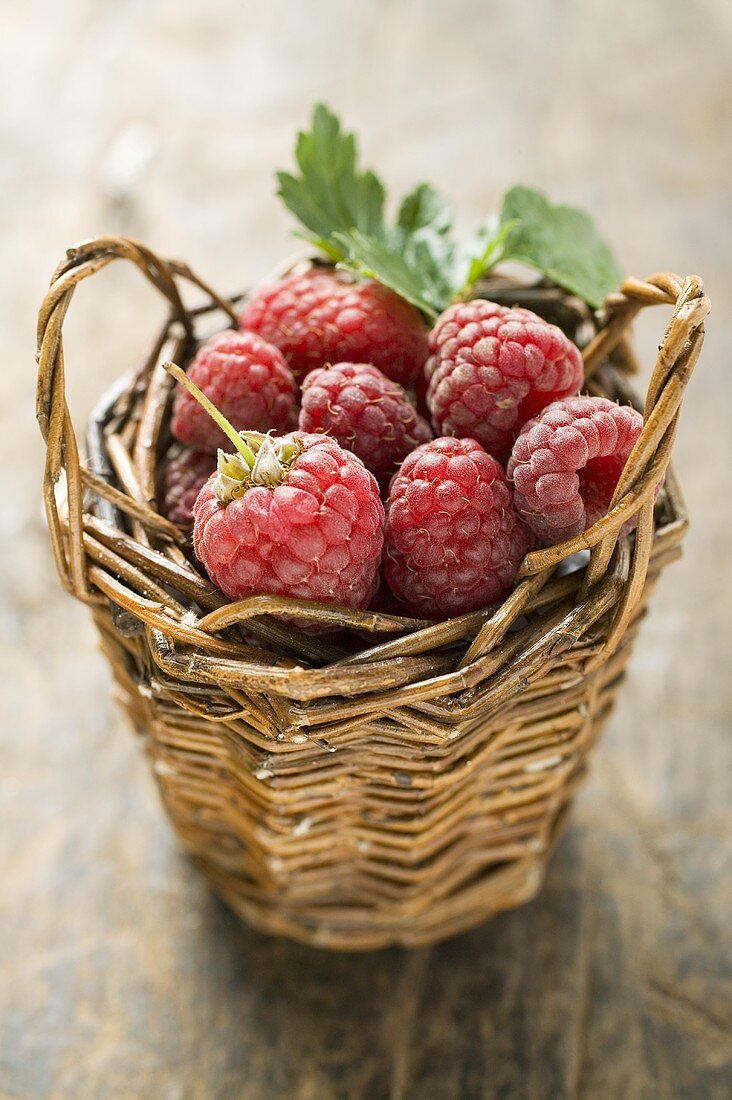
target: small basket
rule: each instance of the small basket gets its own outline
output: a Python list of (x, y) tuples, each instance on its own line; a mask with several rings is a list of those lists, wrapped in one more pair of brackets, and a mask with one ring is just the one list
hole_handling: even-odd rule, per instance
[[(222, 298), (179, 262), (164, 261), (133, 240), (108, 236), (73, 247), (54, 275), (39, 315), (38, 419), (46, 445), (45, 499), (51, 542), (63, 585), (90, 608), (115, 677), (116, 694), (144, 741), (170, 818), (183, 843), (224, 899), (254, 927), (323, 947), (347, 950), (436, 943), (535, 896), (595, 740), (612, 707), (645, 605), (662, 567), (678, 556), (688, 520), (669, 462), (684, 390), (700, 353), (709, 302), (699, 278), (661, 274), (644, 281), (628, 279), (597, 316), (555, 286), (524, 287), (496, 278), (478, 289), (485, 296), (526, 305), (559, 325), (583, 347), (587, 391), (636, 403), (627, 379), (636, 366), (627, 331), (636, 314), (650, 304), (674, 307), (645, 399), (645, 427), (621, 478), (608, 514), (583, 535), (525, 558), (516, 588), (503, 604), (439, 623), (262, 595), (231, 604), (207, 579), (180, 530), (158, 514), (155, 467), (166, 446), (172, 382), (161, 366), (165, 360), (187, 363), (202, 332), (236, 322), (235, 299)], [(82, 464), (66, 402), (62, 324), (77, 284), (122, 257), (135, 264), (170, 304), (170, 316), (144, 365), (119, 382), (94, 413), (88, 429), (88, 460)], [(280, 622), (281, 612), (331, 625), (332, 633), (311, 634)], [(204, 292), (209, 304), (194, 310), (184, 306), (180, 285), (188, 281)], [(635, 534), (617, 539), (626, 518), (638, 514)], [(665, 471), (665, 484), (654, 506), (654, 491)]]

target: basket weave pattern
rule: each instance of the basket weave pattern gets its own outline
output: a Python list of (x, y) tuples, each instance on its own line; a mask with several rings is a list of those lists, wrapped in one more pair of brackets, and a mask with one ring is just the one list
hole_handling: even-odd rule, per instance
[[(636, 369), (628, 328), (641, 308), (666, 304), (674, 308), (647, 391), (644, 430), (623, 474), (607, 516), (582, 536), (525, 558), (516, 588), (503, 604), (438, 624), (264, 596), (229, 603), (198, 568), (183, 537), (157, 510), (156, 465), (167, 444), (171, 383), (161, 363), (189, 361), (202, 329), (237, 321), (233, 301), (219, 296), (181, 263), (162, 260), (134, 240), (110, 236), (71, 248), (54, 276), (39, 315), (38, 418), (46, 444), (45, 503), (54, 555), (64, 587), (90, 607), (115, 678), (117, 695), (146, 744), (167, 811), (183, 843), (227, 901), (254, 926), (322, 946), (351, 949), (431, 943), (533, 897), (593, 744), (613, 704), (639, 620), (661, 568), (678, 555), (686, 523), (684, 507), (669, 461), (684, 391), (699, 355), (709, 303), (699, 279), (664, 275), (625, 282), (596, 319), (556, 287), (535, 290), (496, 283), (487, 295), (525, 303), (575, 335), (584, 327), (585, 389), (623, 401), (634, 400), (627, 378)], [(87, 461), (82, 462), (66, 402), (62, 325), (77, 284), (119, 258), (131, 260), (168, 301), (171, 315), (144, 366), (119, 382), (90, 420)], [(334, 633), (314, 635), (280, 623), (282, 610), (332, 626)], [(180, 286), (187, 281), (204, 293), (211, 304), (193, 311), (184, 305)], [(631, 514), (639, 516), (635, 534), (618, 540), (618, 531)], [(563, 563), (582, 549), (590, 552), (581, 567), (569, 571)], [(665, 472), (667, 480), (654, 508), (654, 489)]]

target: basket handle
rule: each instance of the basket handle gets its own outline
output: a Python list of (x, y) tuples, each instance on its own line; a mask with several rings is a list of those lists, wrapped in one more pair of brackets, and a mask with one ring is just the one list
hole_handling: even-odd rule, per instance
[[(179, 321), (188, 340), (194, 338), (191, 312), (184, 306), (179, 287), (182, 280), (198, 287), (237, 324), (237, 317), (231, 303), (219, 295), (180, 261), (165, 260), (135, 240), (121, 236), (104, 236), (85, 241), (69, 249), (53, 275), (38, 316), (37, 347), (38, 378), (36, 400), (36, 414), (46, 447), (44, 475), (44, 502), (53, 551), (61, 581), (68, 591), (85, 602), (96, 601), (88, 585), (83, 540), (83, 491), (92, 474), (81, 467), (77, 440), (66, 400), (62, 327), (72, 297), (78, 284), (118, 259), (130, 261), (168, 302), (171, 322)], [(56, 489), (58, 481), (65, 473), (66, 487), (63, 522), (60, 515)]]

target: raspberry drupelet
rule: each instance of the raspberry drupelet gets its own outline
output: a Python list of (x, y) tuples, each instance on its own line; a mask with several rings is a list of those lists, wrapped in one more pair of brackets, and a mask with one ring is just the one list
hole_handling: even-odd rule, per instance
[[(577, 396), (554, 402), (537, 417), (525, 424), (514, 445), (507, 472), (514, 485), (514, 497), (517, 511), (543, 544), (552, 545), (580, 534), (605, 515), (623, 469), (643, 427), (643, 417), (632, 406), (620, 406), (603, 397)], [(621, 534), (631, 532), (637, 520), (635, 516), (622, 527)]]
[(344, 447), (358, 456), (384, 486), (401, 461), (418, 445), (433, 438), (430, 426), (407, 399), (404, 389), (371, 364), (342, 363), (310, 372), (303, 383), (299, 427), (306, 432), (327, 432)]
[[(288, 431), (296, 426), (297, 384), (280, 351), (255, 334), (227, 330), (215, 335), (200, 347), (188, 370), (188, 375), (222, 413), (237, 429)], [(187, 390), (181, 387), (176, 394), (171, 425), (172, 434), (181, 442), (213, 454), (227, 442), (225, 434)]]
[(212, 454), (176, 445), (167, 456), (163, 466), (161, 477), (161, 491), (164, 515), (179, 526), (188, 527), (193, 526), (193, 506), (200, 490), (216, 468), (216, 460)]
[(417, 447), (405, 460), (392, 482), (387, 504), (384, 574), (393, 593), (417, 616), (431, 618), (457, 616), (499, 601), (511, 588), (519, 565), (530, 546), (530, 537), (513, 509), (511, 490), (501, 467), (474, 439), (443, 437)]
[(365, 607), (375, 590), (383, 541), (384, 511), (374, 477), (357, 457), (326, 436), (294, 432), (279, 438), (256, 432), (236, 432), (178, 367), (168, 364), (167, 368), (207, 409), (234, 445), (235, 453), (218, 452), (217, 473), (206, 481), (194, 504), (193, 549), (213, 582), (232, 600), (263, 593), (315, 600), (357, 608)]
[(371, 363), (393, 380), (406, 387), (410, 387), (428, 356), (427, 330), (422, 317), (415, 308), (386, 287), (372, 280), (352, 281), (341, 274), (316, 269), (299, 275), (294, 274), (263, 287), (243, 309), (240, 319), (240, 328), (256, 332), (281, 350), (297, 378), (301, 379), (310, 371), (326, 364), (346, 361)]
[(438, 319), (430, 336), (430, 356), (425, 371), (428, 381), (427, 400), (436, 433), (475, 438), (499, 461), (505, 462), (521, 425), (554, 400), (577, 392), (582, 382), (583, 368), (579, 351), (560, 329), (526, 309), (505, 307), (480, 299), (450, 306)]

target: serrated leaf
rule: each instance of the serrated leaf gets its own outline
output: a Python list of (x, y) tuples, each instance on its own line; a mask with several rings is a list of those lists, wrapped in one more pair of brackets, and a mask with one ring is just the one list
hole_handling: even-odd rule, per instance
[(344, 257), (339, 266), (365, 277), (374, 278), (394, 291), (433, 319), (444, 308), (446, 288), (440, 267), (434, 264), (429, 248), (425, 242), (416, 242), (407, 253), (399, 246), (396, 238), (391, 240), (369, 237), (358, 230), (352, 230), (346, 233), (335, 233), (335, 239), (342, 248)]
[(317, 104), (313, 111), (311, 129), (299, 133), (294, 157), (301, 174), (277, 172), (278, 193), (287, 206), (319, 242), (323, 242), (333, 250), (335, 232), (356, 228), (366, 234), (379, 234), (383, 225), (384, 187), (372, 171), (357, 171), (357, 143), (353, 134), (342, 131), (338, 118), (323, 104)]
[(395, 225), (387, 226), (384, 220), (384, 188), (374, 172), (358, 170), (355, 135), (343, 131), (338, 118), (321, 103), (314, 108), (310, 129), (299, 133), (294, 154), (299, 173), (278, 172), (279, 195), (308, 232), (306, 238), (336, 263), (358, 274), (378, 279), (430, 316), (435, 316), (451, 302), (462, 268), (456, 244), (451, 238), (452, 208), (428, 183), (419, 184), (402, 201)]
[(423, 284), (423, 297), (431, 307), (427, 312), (441, 313), (454, 299), (456, 285), (455, 276), (459, 269), (457, 246), (447, 235), (440, 233), (431, 233), (410, 239), (404, 251), (405, 258), (415, 273), (421, 277)]
[(583, 211), (569, 206), (552, 204), (542, 192), (516, 185), (505, 194), (500, 217), (502, 226), (516, 221), (505, 242), (502, 258), (516, 260), (539, 270), (559, 285), (580, 297), (596, 308), (601, 305), (606, 295), (616, 288), (622, 276), (612, 252), (599, 235), (591, 218)]
[(425, 229), (429, 229), (437, 234), (447, 234), (452, 227), (453, 215), (452, 207), (430, 184), (422, 183), (403, 198), (399, 211), (396, 226), (408, 235), (416, 234)]

